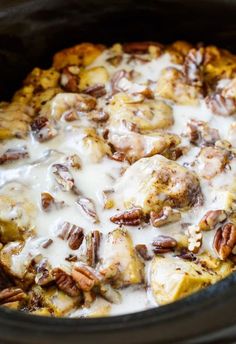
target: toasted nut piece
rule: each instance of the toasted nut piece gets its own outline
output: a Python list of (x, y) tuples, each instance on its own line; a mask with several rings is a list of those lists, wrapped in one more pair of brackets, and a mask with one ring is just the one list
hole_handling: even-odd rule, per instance
[(99, 221), (99, 220), (96, 210), (93, 200), (90, 199), (82, 196), (80, 196), (77, 200), (76, 202), (80, 207), (83, 211), (86, 216), (94, 223), (100, 222)]
[(140, 225), (143, 218), (143, 213), (141, 208), (133, 208), (119, 213), (115, 215), (110, 218), (111, 222), (121, 225), (136, 226)]
[(60, 82), (62, 87), (68, 92), (78, 92), (79, 90), (79, 78), (80, 68), (77, 66), (67, 66), (62, 69), (61, 77)]
[(229, 161), (229, 152), (225, 150), (215, 147), (206, 147), (202, 148), (197, 158), (199, 174), (204, 178), (206, 179), (210, 179), (214, 177), (218, 174), (221, 173)]
[(69, 191), (73, 188), (74, 184), (74, 179), (72, 175), (66, 165), (60, 164), (56, 164), (52, 165), (52, 173), (54, 174), (56, 182), (58, 183), (63, 191)]
[(223, 94), (218, 93), (214, 93), (206, 98), (206, 101), (207, 105), (214, 114), (222, 116), (229, 116), (233, 115), (236, 111), (236, 101), (234, 98), (228, 97), (227, 98), (222, 95)]
[(43, 210), (48, 211), (52, 206), (55, 202), (55, 201), (54, 197), (50, 194), (46, 192), (42, 193), (41, 194), (41, 203)]
[(106, 90), (105, 85), (101, 84), (96, 84), (91, 86), (90, 86), (84, 90), (84, 93), (88, 94), (96, 98), (99, 98), (106, 95)]
[(226, 220), (227, 216), (226, 212), (223, 210), (211, 210), (207, 212), (200, 221), (198, 225), (201, 230), (206, 231), (214, 229), (217, 224), (221, 223)]
[(80, 157), (76, 154), (75, 154), (68, 156), (66, 159), (67, 163), (68, 161), (69, 166), (74, 168), (76, 169), (80, 169), (81, 167), (81, 161)]
[(75, 281), (80, 289), (86, 292), (86, 291), (90, 291), (94, 286), (98, 285), (99, 281), (95, 274), (90, 271), (89, 269), (84, 266), (74, 266), (72, 270), (72, 276)]
[(178, 222), (181, 218), (181, 213), (178, 211), (168, 206), (164, 207), (163, 207), (160, 212), (157, 213), (153, 211), (152, 210), (150, 214), (151, 224), (155, 227), (160, 227), (167, 224), (175, 222)]
[(29, 154), (27, 150), (26, 146), (22, 146), (24, 147), (18, 148), (7, 149), (0, 157), (0, 165), (10, 162), (14, 162), (14, 161), (26, 158), (30, 157), (29, 156)]
[(203, 86), (203, 70), (202, 70), (204, 59), (204, 48), (201, 48), (197, 49), (191, 49), (188, 53), (185, 59), (184, 64), (184, 74), (186, 79), (189, 84), (195, 86), (199, 86), (199, 87)]
[[(100, 85), (105, 85), (108, 80), (109, 76), (108, 72), (107, 72), (106, 68), (101, 66), (102, 67), (95, 67), (81, 71), (80, 76), (80, 80), (79, 87), (81, 91), (84, 91), (89, 89), (87, 88), (94, 87)], [(92, 94), (91, 94), (91, 95), (95, 96)]]
[(105, 48), (103, 45), (86, 43), (82, 43), (73, 47), (65, 49), (55, 54), (53, 58), (53, 64), (54, 68), (59, 69), (61, 69), (66, 66), (71, 65), (83, 66), (87, 66), (93, 62), (102, 52)]
[(161, 52), (163, 48), (163, 45), (157, 42), (148, 41), (146, 42), (131, 42), (123, 44), (123, 50), (125, 53), (132, 54), (147, 54), (149, 51), (150, 47), (157, 47)]
[(57, 131), (46, 117), (40, 116), (36, 118), (31, 125), (31, 129), (33, 133), (35, 138), (40, 142), (44, 142), (49, 140), (53, 138), (57, 135)]
[[(129, 167), (116, 183), (114, 188), (117, 196), (123, 203), (126, 208), (135, 207), (140, 207), (146, 215), (151, 211), (159, 212), (164, 206), (169, 206), (173, 208), (189, 208), (198, 202), (201, 197), (201, 192), (198, 178), (195, 173), (194, 173), (172, 161), (165, 158), (160, 155), (156, 155), (150, 158), (145, 158), (139, 160)], [(179, 188), (175, 188), (177, 184)]]
[(198, 227), (200, 226), (189, 226), (187, 230), (188, 240), (188, 247), (189, 251), (194, 253), (198, 253), (202, 245), (202, 240), (203, 236), (200, 228)]
[(177, 245), (177, 241), (173, 238), (169, 236), (160, 235), (153, 241), (152, 246), (154, 247), (153, 251), (157, 254), (161, 254), (173, 251)]
[(134, 249), (132, 241), (127, 231), (120, 229), (116, 229), (108, 234), (107, 238), (104, 240), (103, 244), (100, 249), (100, 255), (102, 258), (102, 263), (99, 271), (104, 277), (116, 287), (121, 287), (136, 284), (142, 283), (143, 279), (143, 263), (141, 262)]
[(98, 253), (100, 245), (100, 243), (102, 235), (98, 230), (95, 230), (88, 235), (86, 236), (87, 250), (86, 254), (88, 263), (90, 266), (94, 267), (98, 261)]
[(55, 279), (57, 285), (59, 289), (66, 293), (68, 295), (73, 297), (81, 295), (80, 294), (80, 292), (73, 278), (60, 268), (54, 268), (52, 271), (52, 275)]
[(187, 124), (187, 134), (191, 143), (202, 146), (212, 146), (217, 142), (215, 141), (220, 140), (219, 132), (217, 129), (211, 128), (208, 126), (207, 122), (192, 120), (190, 120)]
[(152, 258), (150, 254), (149, 256), (148, 250), (146, 245), (142, 244), (139, 244), (135, 246), (135, 249), (139, 256), (145, 260), (143, 261), (147, 261), (151, 259)]
[(84, 238), (83, 230), (82, 228), (68, 222), (64, 222), (63, 224), (59, 226), (59, 232), (58, 236), (64, 240), (67, 240), (68, 242), (69, 247), (73, 250), (77, 250), (81, 245)]
[(236, 226), (232, 223), (226, 223), (226, 224), (219, 228), (216, 233), (214, 238), (214, 242), (213, 245), (218, 255), (221, 260), (226, 260), (230, 254), (231, 254), (233, 249), (236, 244)]
[(27, 296), (26, 295), (24, 291), (20, 288), (16, 287), (9, 287), (11, 288), (7, 288), (1, 291), (0, 292), (0, 304), (3, 304), (17, 301), (21, 301), (25, 300)]
[(172, 100), (178, 104), (187, 105), (197, 105), (201, 96), (199, 88), (195, 86), (189, 85), (186, 82), (184, 76), (181, 72), (176, 69), (172, 68), (164, 69), (158, 81), (157, 86), (156, 92), (158, 96)]

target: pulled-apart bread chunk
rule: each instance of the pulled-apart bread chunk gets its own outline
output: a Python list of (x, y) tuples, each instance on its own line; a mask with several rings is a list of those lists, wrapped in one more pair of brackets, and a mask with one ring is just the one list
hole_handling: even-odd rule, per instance
[(186, 168), (160, 155), (154, 155), (153, 157), (141, 159), (128, 168), (122, 177), (116, 182), (115, 189), (117, 195), (125, 207), (129, 208), (133, 206), (141, 207), (145, 213), (149, 213), (151, 211), (158, 211), (164, 206), (169, 206), (184, 209), (189, 208), (196, 204), (201, 196), (201, 190), (199, 180), (196, 174), (190, 171)]
[(137, 100), (131, 95), (123, 93), (118, 93), (111, 98), (110, 104), (106, 108), (106, 112), (110, 115), (109, 126), (112, 130), (122, 130), (122, 126), (127, 129), (131, 128), (131, 131), (136, 131), (145, 132), (151, 130), (160, 129), (164, 129), (169, 127), (174, 123), (171, 107), (161, 100), (151, 100), (143, 101)]
[[(109, 141), (117, 152), (123, 153), (125, 157), (128, 161), (132, 163), (144, 157), (148, 157), (152, 156), (156, 154), (160, 154), (165, 156), (169, 156), (173, 155), (178, 150), (177, 146), (180, 144), (181, 140), (179, 136), (172, 134), (157, 132), (145, 135), (133, 132), (121, 134), (117, 134), (111, 132), (108, 137)], [(178, 156), (175, 157), (178, 158)]]
[(130, 285), (142, 283), (143, 279), (144, 268), (143, 264), (135, 252), (131, 238), (127, 231), (122, 229), (116, 229), (109, 233), (104, 243), (104, 245), (101, 249), (102, 263), (100, 269), (100, 273), (104, 276), (105, 280), (110, 281), (114, 286), (119, 288)]
[(169, 256), (164, 257), (160, 256), (155, 256), (152, 261), (151, 266), (151, 274), (150, 279), (152, 292), (157, 303), (160, 305), (166, 304), (172, 302), (189, 295), (224, 278), (231, 272), (232, 264), (229, 262), (222, 263), (216, 268), (205, 267), (201, 262), (195, 262)]

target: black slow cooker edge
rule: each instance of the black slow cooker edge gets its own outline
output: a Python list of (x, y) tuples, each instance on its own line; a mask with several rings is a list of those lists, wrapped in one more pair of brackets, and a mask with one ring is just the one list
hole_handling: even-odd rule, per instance
[[(154, 1), (126, 0), (66, 0), (18, 0), (0, 0), (0, 100), (9, 99), (16, 87), (20, 87), (21, 81), (34, 66), (49, 67), (52, 55), (55, 51), (83, 41), (110, 43), (118, 41), (154, 40), (167, 43), (177, 39), (185, 39), (192, 42), (202, 41), (218, 45), (236, 52), (236, 1), (204, 0), (159, 0)], [(236, 276), (232, 275), (220, 283), (190, 297), (170, 305), (151, 310), (123, 316), (98, 319), (52, 319), (33, 316), (0, 308), (0, 343), (60, 344), (65, 342), (90, 344), (99, 342), (106, 343), (161, 343), (230, 343), (236, 339), (235, 323), (236, 319), (235, 305), (236, 299)]]

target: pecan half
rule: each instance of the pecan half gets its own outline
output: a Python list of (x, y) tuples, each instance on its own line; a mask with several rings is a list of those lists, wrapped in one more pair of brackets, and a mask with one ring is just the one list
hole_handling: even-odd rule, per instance
[(34, 136), (37, 141), (42, 142), (48, 141), (57, 135), (57, 131), (52, 125), (46, 117), (40, 116), (38, 117), (37, 117), (31, 125), (31, 128)]
[(77, 200), (76, 202), (87, 216), (90, 220), (95, 223), (99, 222), (99, 220), (94, 203), (93, 202), (90, 198), (85, 198), (87, 197), (80, 196)]
[(161, 235), (157, 237), (152, 244), (154, 253), (159, 254), (167, 253), (173, 251), (177, 245), (177, 241), (173, 238), (169, 236), (168, 236)]
[(199, 86), (201, 87), (203, 83), (202, 67), (204, 60), (204, 48), (199, 48), (201, 49), (191, 49), (186, 56), (183, 68), (184, 70), (184, 75), (186, 79), (189, 84), (195, 86)]
[(72, 276), (75, 281), (80, 289), (86, 292), (86, 291), (90, 291), (94, 286), (98, 285), (99, 281), (95, 274), (93, 273), (87, 268), (83, 266), (74, 266), (72, 270)]
[(228, 223), (223, 226), (219, 228), (216, 232), (214, 239), (213, 245), (218, 255), (221, 260), (226, 260), (230, 254), (231, 254), (233, 249), (236, 244), (236, 227), (233, 223)]
[(236, 102), (234, 98), (228, 97), (227, 98), (222, 95), (223, 94), (218, 93), (214, 93), (206, 98), (206, 103), (207, 105), (214, 114), (222, 116), (229, 116), (236, 112)]
[(123, 90), (119, 87), (119, 83), (122, 78), (127, 78), (129, 77), (129, 73), (127, 71), (123, 70), (118, 70), (118, 71), (114, 73), (111, 79), (111, 82), (112, 94), (122, 91)]
[(36, 272), (35, 281), (36, 284), (41, 286), (45, 286), (49, 284), (53, 281), (53, 277), (51, 273), (51, 267), (48, 262), (47, 259), (43, 259), (37, 264), (36, 268)]
[(68, 295), (72, 297), (75, 297), (80, 295), (80, 291), (76, 284), (76, 283), (73, 278), (60, 268), (54, 268), (52, 272), (52, 274), (59, 289), (66, 293)]
[(217, 129), (211, 128), (209, 127), (207, 123), (202, 121), (190, 120), (187, 124), (187, 135), (191, 143), (196, 145), (205, 146), (213, 146), (220, 138), (219, 132)]
[(160, 43), (149, 41), (145, 41), (147, 42), (132, 42), (123, 44), (123, 50), (125, 53), (132, 54), (145, 54), (149, 52), (149, 48), (152, 46), (157, 47), (160, 51), (160, 53), (163, 49), (163, 47)]
[(97, 230), (96, 230), (92, 232), (86, 237), (87, 245), (87, 250), (86, 255), (88, 260), (88, 264), (91, 266), (95, 266), (98, 261), (98, 252), (100, 244), (102, 234)]
[(69, 191), (73, 188), (74, 184), (74, 179), (67, 166), (66, 166), (62, 164), (56, 164), (52, 165), (52, 172), (54, 175), (57, 182), (60, 186), (63, 191)]
[(187, 230), (188, 240), (188, 247), (189, 251), (194, 253), (198, 253), (202, 245), (202, 240), (203, 236), (201, 231), (199, 227), (197, 226), (189, 226)]
[(63, 68), (60, 82), (62, 86), (66, 91), (71, 92), (78, 92), (79, 90), (79, 77), (80, 69), (78, 66), (72, 65), (71, 66), (67, 66)]
[(151, 211), (150, 215), (150, 219), (152, 226), (156, 227), (160, 227), (167, 224), (176, 222), (180, 220), (181, 218), (181, 213), (177, 210), (170, 208), (172, 207), (167, 206), (165, 207), (163, 207), (161, 211), (157, 213), (158, 212)]
[(142, 244), (139, 244), (135, 246), (135, 249), (139, 256), (140, 256), (146, 261), (150, 260), (151, 259), (153, 258), (149, 255), (148, 250), (146, 245)]
[(20, 148), (15, 148), (6, 150), (0, 157), (0, 165), (10, 162), (26, 158), (30, 157), (26, 147), (24, 146)]
[(140, 225), (143, 218), (143, 212), (141, 208), (132, 208), (134, 209), (127, 210), (119, 213), (111, 217), (110, 220), (112, 222), (121, 225), (136, 226)]
[(93, 85), (85, 89), (83, 92), (92, 96), (96, 98), (99, 98), (105, 95), (106, 95), (106, 89), (104, 84), (95, 84), (97, 85)]
[(221, 223), (226, 220), (227, 216), (226, 212), (223, 210), (211, 210), (207, 212), (200, 221), (198, 225), (201, 230), (206, 231), (214, 229), (217, 224)]
[(84, 238), (83, 230), (84, 229), (68, 222), (64, 222), (63, 224), (59, 226), (59, 232), (60, 232), (58, 236), (59, 237), (64, 240), (68, 240), (68, 243), (69, 247), (73, 250), (77, 250), (81, 245)]
[(17, 287), (10, 287), (5, 289), (1, 291), (0, 292), (0, 304), (4, 304), (17, 301), (22, 301), (26, 299), (26, 295), (24, 291), (21, 288)]

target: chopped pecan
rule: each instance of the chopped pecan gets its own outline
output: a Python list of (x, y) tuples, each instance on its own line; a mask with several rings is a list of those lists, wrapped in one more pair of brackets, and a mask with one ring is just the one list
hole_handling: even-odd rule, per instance
[(83, 211), (88, 217), (88, 218), (93, 220), (91, 221), (95, 223), (99, 222), (99, 221), (95, 206), (93, 202), (90, 198), (86, 198), (86, 197), (81, 196), (77, 199), (76, 203), (80, 206)]
[(199, 227), (200, 226), (189, 226), (187, 230), (188, 240), (188, 247), (189, 251), (194, 253), (198, 253), (201, 247), (202, 243), (202, 238), (203, 236), (201, 231)]
[(152, 257), (149, 255), (148, 250), (146, 245), (143, 244), (139, 244), (135, 246), (135, 249), (138, 254), (146, 261), (150, 260)]
[(24, 146), (20, 148), (15, 148), (6, 150), (0, 157), (0, 165), (10, 162), (26, 158), (30, 157), (26, 147)]
[(158, 212), (151, 211), (150, 216), (151, 224), (155, 227), (160, 227), (167, 224), (179, 221), (181, 218), (181, 213), (177, 210), (170, 208), (172, 207), (167, 206), (165, 207), (163, 207), (160, 212), (156, 213)]
[(112, 66), (117, 67), (121, 62), (123, 57), (121, 56), (123, 55), (115, 55), (117, 56), (113, 56), (107, 59), (106, 61), (112, 65)]
[(69, 191), (73, 188), (74, 184), (74, 179), (69, 170), (67, 166), (62, 164), (56, 164), (52, 165), (52, 172), (54, 175), (57, 182), (60, 186), (63, 191)]
[(226, 223), (226, 224), (219, 228), (216, 232), (214, 239), (213, 245), (218, 255), (221, 260), (226, 260), (232, 252), (236, 244), (236, 226), (232, 223)]
[(167, 253), (173, 251), (177, 245), (177, 241), (173, 238), (169, 236), (168, 236), (161, 235), (157, 237), (152, 244), (154, 253), (159, 254)]
[(68, 295), (72, 297), (75, 297), (80, 295), (80, 291), (76, 284), (76, 283), (72, 277), (60, 268), (54, 268), (52, 272), (52, 274), (59, 289), (66, 293)]
[(111, 157), (112, 160), (113, 158), (113, 160), (121, 162), (125, 160), (126, 157), (124, 153), (123, 152), (119, 152), (117, 151), (113, 153)]
[(1, 292), (0, 290), (0, 304), (4, 304), (17, 301), (22, 301), (26, 299), (26, 295), (24, 291), (21, 288), (17, 287), (10, 287), (5, 289), (4, 288)]
[(145, 42), (132, 42), (123, 44), (123, 49), (125, 53), (132, 54), (145, 54), (149, 52), (149, 48), (153, 46), (158, 48), (159, 51), (160, 49), (160, 53), (163, 49), (163, 47), (160, 43), (149, 41)]
[(41, 246), (42, 246), (42, 248), (46, 249), (47, 247), (48, 249), (49, 245), (50, 247), (53, 242), (54, 241), (50, 238), (48, 239), (44, 242), (43, 243)]
[(45, 286), (49, 284), (53, 281), (53, 277), (51, 273), (51, 267), (48, 262), (47, 259), (43, 259), (37, 264), (36, 269), (35, 283), (40, 286)]
[(211, 128), (209, 127), (207, 123), (202, 121), (190, 120), (187, 124), (187, 134), (191, 143), (202, 146), (213, 146), (217, 140), (220, 140), (219, 132), (217, 129)]
[(100, 110), (99, 111), (93, 110), (95, 111), (91, 111), (90, 116), (91, 120), (97, 123), (101, 123), (105, 122), (109, 119), (109, 115), (106, 111)]
[(38, 117), (37, 117), (31, 125), (31, 128), (35, 137), (37, 141), (42, 142), (48, 141), (57, 135), (57, 131), (52, 125), (46, 117), (40, 116)]
[(140, 225), (143, 218), (143, 212), (141, 208), (133, 208), (119, 213), (111, 217), (110, 220), (112, 222), (121, 225), (136, 226)]
[(225, 97), (220, 93), (214, 93), (206, 98), (206, 101), (207, 105), (214, 114), (222, 116), (229, 116), (235, 113), (236, 111), (236, 100), (233, 98), (229, 97)]
[(195, 86), (199, 86), (201, 87), (203, 83), (202, 67), (204, 60), (204, 48), (199, 48), (201, 49), (191, 49), (186, 56), (183, 68), (184, 68), (184, 74), (186, 79), (189, 84)]
[(98, 279), (93, 272), (84, 266), (74, 266), (72, 270), (72, 276), (75, 281), (80, 289), (86, 292), (86, 291), (90, 291), (94, 286), (98, 285), (99, 281)]
[(85, 89), (83, 92), (92, 96), (96, 98), (99, 98), (105, 95), (106, 95), (106, 89), (104, 84), (95, 84), (97, 85), (93, 85)]
[(81, 245), (84, 238), (83, 230), (82, 228), (68, 222), (64, 222), (63, 224), (59, 226), (59, 237), (64, 240), (68, 240), (68, 244), (71, 249), (73, 250), (77, 250)]
[(81, 167), (81, 162), (80, 158), (77, 154), (73, 154), (69, 156), (66, 159), (67, 162), (69, 166), (76, 169), (80, 169)]
[(64, 67), (62, 71), (61, 78), (60, 82), (62, 86), (66, 91), (71, 92), (78, 92), (79, 90), (79, 76), (80, 68), (77, 66), (75, 66), (71, 65), (73, 66), (68, 66)]
[(69, 253), (68, 257), (65, 258), (66, 261), (70, 262), (74, 262), (78, 261), (78, 257), (76, 255), (70, 254)]
[(41, 194), (41, 205), (43, 210), (47, 212), (48, 211), (52, 209), (54, 206), (57, 210), (58, 209), (62, 208), (65, 204), (64, 201), (58, 202), (59, 201), (55, 201), (54, 197), (49, 193), (48, 192), (44, 192), (42, 193)]
[(65, 116), (63, 116), (65, 121), (70, 122), (74, 121), (79, 119), (78, 113), (74, 110), (70, 110), (63, 115)]
[(88, 264), (91, 266), (95, 266), (95, 265), (98, 261), (98, 252), (100, 244), (101, 236), (102, 234), (97, 230), (96, 230), (92, 232), (86, 237), (87, 245), (87, 250), (86, 255), (88, 260)]
[(207, 212), (200, 221), (198, 225), (200, 229), (206, 231), (214, 229), (217, 224), (221, 223), (226, 220), (227, 216), (226, 212), (223, 210), (211, 210)]
[(113, 94), (119, 92), (123, 90), (120, 88), (119, 87), (119, 83), (122, 78), (128, 78), (129, 74), (127, 71), (123, 70), (118, 70), (118, 71), (114, 73), (111, 79), (111, 84), (112, 92)]

